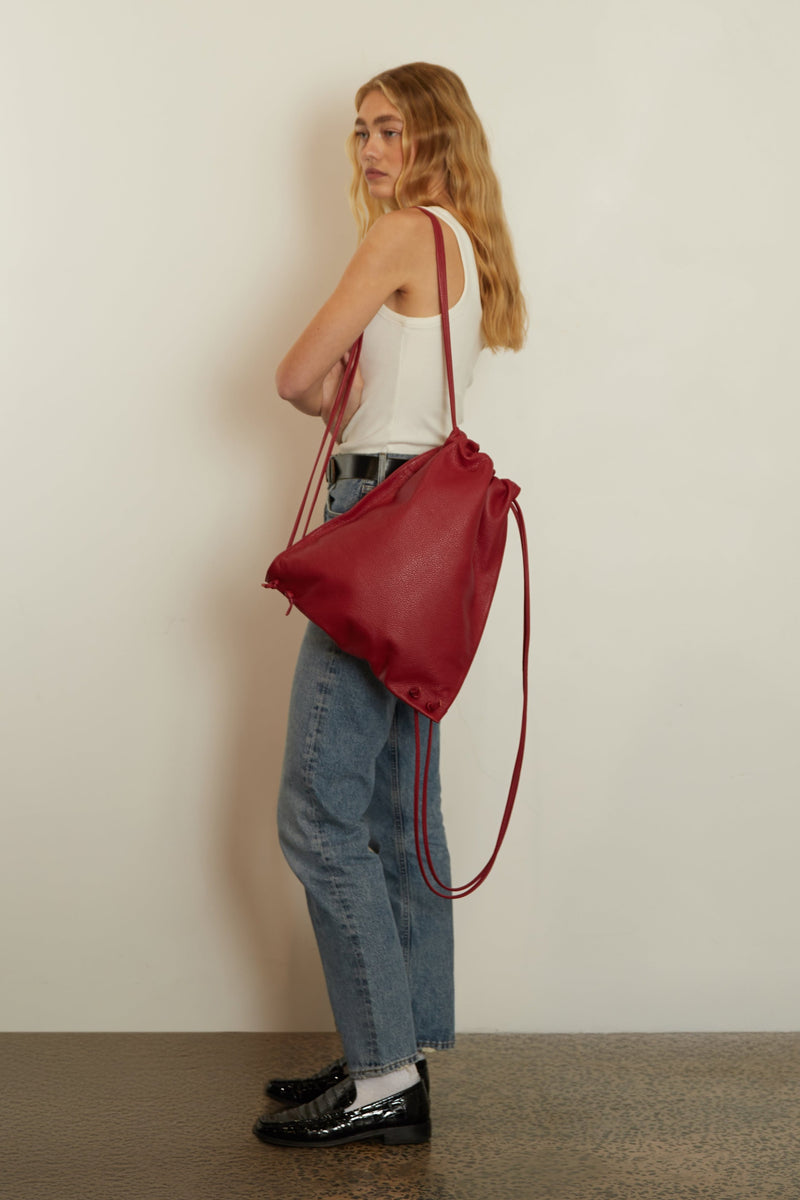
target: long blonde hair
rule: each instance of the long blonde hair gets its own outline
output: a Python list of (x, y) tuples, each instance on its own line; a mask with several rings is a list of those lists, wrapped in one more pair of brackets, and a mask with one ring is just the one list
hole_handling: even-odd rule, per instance
[(385, 210), (441, 202), (435, 199), (444, 185), (456, 217), (469, 234), (476, 256), (483, 312), (482, 327), (485, 344), (494, 351), (503, 348), (519, 350), (527, 333), (527, 313), (510, 233), (503, 210), (500, 186), (492, 166), (485, 132), (460, 77), (445, 67), (419, 62), (384, 71), (366, 82), (355, 95), (356, 110), (371, 91), (380, 90), (402, 115), (404, 164), (396, 185), (394, 201), (385, 203), (371, 197), (359, 158), (355, 134), (351, 134), (347, 144), (354, 171), (349, 200), (362, 237)]

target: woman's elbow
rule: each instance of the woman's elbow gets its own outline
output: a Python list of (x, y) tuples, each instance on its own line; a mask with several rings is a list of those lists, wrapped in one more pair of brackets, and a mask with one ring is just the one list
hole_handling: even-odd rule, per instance
[(298, 385), (299, 382), (285, 362), (281, 362), (277, 369), (275, 376), (275, 385), (279, 396), (283, 399), (292, 402), (299, 398), (301, 390)]
[(303, 378), (289, 366), (282, 362), (276, 373), (275, 379), (276, 389), (280, 397), (290, 403), (301, 412), (310, 415), (318, 415), (320, 410), (320, 402), (321, 398), (317, 393), (313, 383)]

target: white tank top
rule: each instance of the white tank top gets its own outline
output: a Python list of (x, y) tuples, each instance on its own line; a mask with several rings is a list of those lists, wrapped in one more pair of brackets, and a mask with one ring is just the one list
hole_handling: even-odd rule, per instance
[[(440, 316), (414, 317), (399, 314), (383, 305), (365, 329), (360, 364), (364, 382), (361, 405), (347, 425), (338, 450), (343, 453), (393, 453), (413, 455), (442, 444), (452, 428), (445, 368)], [(465, 275), (464, 292), (449, 310), (458, 424), (462, 421), (464, 394), (472, 380), (475, 364), (483, 345), (481, 329), (482, 312), (477, 268), (469, 234), (447, 210), (433, 205), (428, 209), (454, 230), (459, 246)]]

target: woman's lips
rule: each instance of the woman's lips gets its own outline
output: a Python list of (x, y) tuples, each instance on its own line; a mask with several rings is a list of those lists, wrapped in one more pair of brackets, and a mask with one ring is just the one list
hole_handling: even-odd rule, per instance
[(372, 169), (365, 171), (365, 177), (369, 180), (384, 177), (385, 173)]

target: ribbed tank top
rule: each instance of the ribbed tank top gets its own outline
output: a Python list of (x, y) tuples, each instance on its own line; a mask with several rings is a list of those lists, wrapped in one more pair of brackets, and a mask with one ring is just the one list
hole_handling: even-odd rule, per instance
[[(365, 329), (360, 363), (364, 384), (361, 405), (347, 425), (338, 451), (374, 454), (384, 452), (413, 455), (442, 444), (451, 430), (440, 316), (414, 317), (399, 314), (383, 305)], [(435, 205), (428, 208), (453, 230), (458, 242), (465, 275), (464, 289), (456, 304), (449, 308), (458, 424), (462, 422), (463, 398), (473, 376), (475, 364), (483, 346), (481, 327), (482, 312), (477, 268), (469, 234), (448, 211)]]

